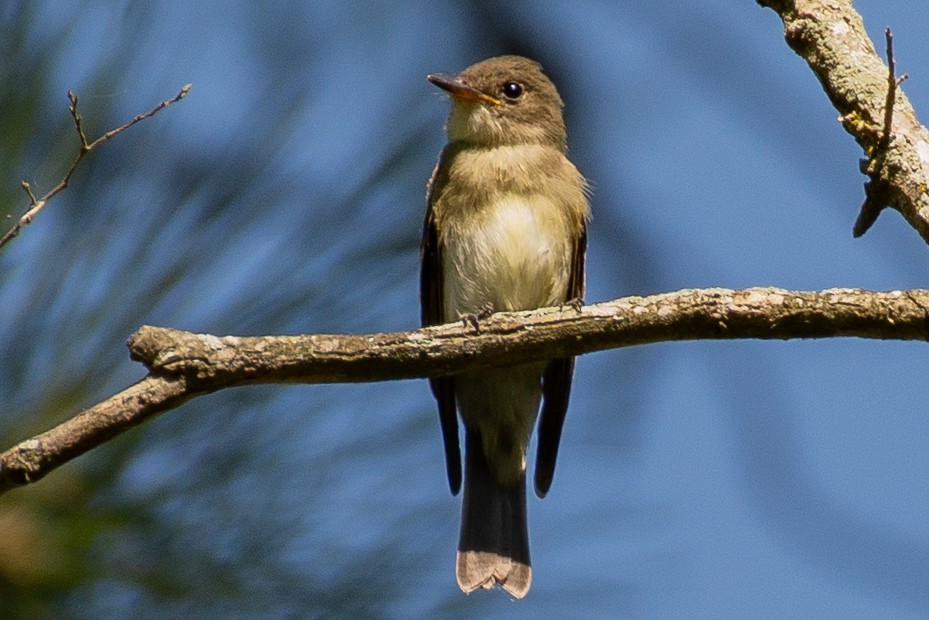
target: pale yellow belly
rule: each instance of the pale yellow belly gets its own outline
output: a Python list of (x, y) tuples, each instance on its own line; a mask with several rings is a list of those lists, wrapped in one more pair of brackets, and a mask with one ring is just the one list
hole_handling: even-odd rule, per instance
[(473, 217), (468, 226), (461, 227), (451, 236), (445, 239), (444, 282), (446, 320), (454, 320), (462, 314), (478, 312), (489, 306), (495, 311), (512, 311), (536, 308), (565, 302), (569, 270), (570, 248), (569, 232), (563, 215), (549, 200), (537, 197), (505, 196), (493, 206), (480, 211), (480, 217)]

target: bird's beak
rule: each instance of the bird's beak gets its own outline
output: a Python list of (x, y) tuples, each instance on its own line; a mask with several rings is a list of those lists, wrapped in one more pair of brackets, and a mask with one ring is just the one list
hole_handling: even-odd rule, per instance
[(439, 74), (427, 75), (427, 80), (433, 84), (449, 92), (453, 98), (457, 100), (488, 105), (501, 105), (501, 101), (474, 88), (465, 84), (457, 77), (452, 77)]

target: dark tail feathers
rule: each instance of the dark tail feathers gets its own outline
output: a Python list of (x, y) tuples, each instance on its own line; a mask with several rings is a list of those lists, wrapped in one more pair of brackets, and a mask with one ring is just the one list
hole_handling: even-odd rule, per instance
[(463, 591), (470, 592), (480, 587), (489, 589), (498, 584), (516, 598), (522, 598), (529, 591), (531, 583), (531, 571), (526, 510), (526, 483), (524, 470), (515, 486), (502, 487), (490, 473), (479, 433), (467, 428), (464, 489), (461, 529), (457, 558), (457, 581)]

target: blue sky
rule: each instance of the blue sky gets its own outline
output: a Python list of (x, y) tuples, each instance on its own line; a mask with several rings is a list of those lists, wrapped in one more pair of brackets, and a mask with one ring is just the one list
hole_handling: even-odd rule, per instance
[[(56, 395), (61, 416), (102, 399), (142, 374), (126, 357), (122, 341), (144, 322), (220, 334), (371, 332), (411, 328), (417, 324), (417, 250), (425, 184), (442, 142), (447, 100), (423, 78), (429, 72), (453, 72), (492, 54), (521, 53), (540, 59), (565, 98), (571, 157), (594, 185), (588, 268), (588, 301), (698, 287), (925, 288), (925, 245), (897, 214), (887, 211), (861, 240), (850, 233), (863, 197), (859, 150), (804, 62), (786, 47), (778, 17), (750, 0), (652, 3), (296, 3), (146, 2), (88, 3), (77, 13), (46, 2), (28, 27), (27, 47), (56, 43), (42, 74), (43, 92), (28, 93), (48, 142), (33, 142), (9, 181), (54, 179), (69, 139), (64, 92), (75, 89), (95, 134), (194, 84), (189, 98), (110, 145), (0, 258), (0, 293), (17, 319), (0, 328), (8, 368), (48, 369), (43, 381), (8, 373), (0, 402), (24, 434), (44, 429), (23, 421), (48, 385), (89, 378), (73, 401)], [(929, 429), (925, 401), (929, 359), (922, 343), (834, 341), (665, 343), (581, 357), (552, 491), (544, 501), (529, 499), (535, 584), (527, 599), (513, 604), (503, 593), (460, 595), (452, 575), (460, 501), (448, 495), (436, 416), (425, 380), (368, 385), (242, 389), (197, 400), (122, 439), (126, 451), (94, 506), (119, 506), (158, 525), (117, 529), (92, 545), (100, 573), (57, 604), (120, 616), (144, 603), (155, 615), (190, 609), (239, 617), (340, 614), (565, 617), (924, 617), (929, 611)], [(928, 108), (929, 4), (856, 1), (875, 42), (887, 24), (895, 31), (898, 68), (911, 76), (903, 86), (919, 113)], [(128, 569), (154, 553), (173, 561), (184, 589), (168, 595)], [(69, 467), (96, 473), (110, 455), (91, 455)], [(203, 565), (227, 571), (229, 583), (205, 579)], [(40, 335), (27, 347), (17, 345), (24, 324)]]

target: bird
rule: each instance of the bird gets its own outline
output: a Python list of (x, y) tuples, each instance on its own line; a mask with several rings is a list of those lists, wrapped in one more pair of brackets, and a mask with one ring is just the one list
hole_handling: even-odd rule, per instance
[[(519, 311), (566, 304), (580, 306), (585, 286), (585, 261), (589, 215), (588, 182), (568, 158), (562, 98), (537, 61), (509, 54), (477, 62), (456, 75), (430, 74), (427, 81), (447, 92), (452, 103), (446, 125), (447, 142), (429, 179), (420, 256), (421, 321), (425, 327), (470, 318), (474, 323), (488, 312)], [(457, 583), (463, 592), (500, 587), (515, 598), (524, 598), (532, 583), (526, 504), (526, 460), (531, 433), (538, 417), (538, 440), (534, 484), (537, 496), (544, 497), (550, 489), (574, 371), (574, 357), (563, 357), (430, 379), (430, 388), (437, 402), (450, 489), (456, 496), (463, 485), (458, 415), (464, 429), (464, 489), (456, 568)]]

